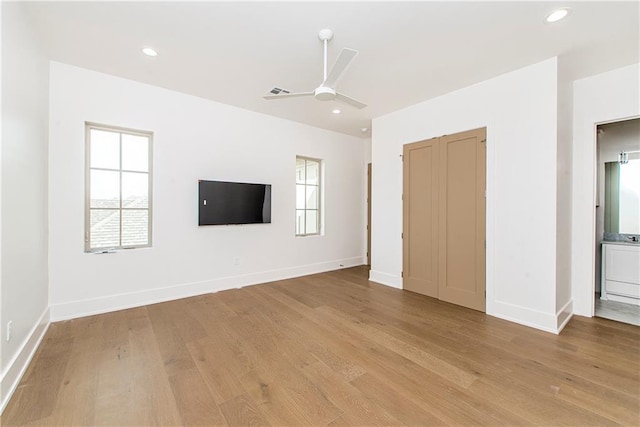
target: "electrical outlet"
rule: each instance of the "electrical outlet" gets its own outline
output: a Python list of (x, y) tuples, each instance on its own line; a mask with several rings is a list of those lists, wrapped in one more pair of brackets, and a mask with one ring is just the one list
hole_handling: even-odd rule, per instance
[(11, 339), (13, 325), (13, 321), (9, 321), (7, 324), (6, 333), (6, 341), (10, 341)]

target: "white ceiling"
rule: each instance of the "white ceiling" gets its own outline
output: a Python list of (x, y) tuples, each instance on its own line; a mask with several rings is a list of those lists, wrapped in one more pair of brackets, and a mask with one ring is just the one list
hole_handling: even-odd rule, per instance
[[(370, 128), (373, 118), (503, 73), (558, 55), (562, 58), (563, 72), (573, 80), (639, 62), (639, 2), (440, 2), (45, 2), (26, 3), (54, 60), (163, 87), (251, 110), (357, 136), (370, 136), (360, 128)], [(367, 108), (358, 110), (335, 101), (323, 102), (308, 98), (267, 101), (261, 97), (275, 86), (292, 91), (311, 91), (322, 81), (322, 44), (316, 35), (321, 28), (331, 28), (335, 35), (329, 46), (330, 68), (343, 46), (361, 51), (338, 86), (340, 91), (368, 104)], [(552, 25), (542, 22), (547, 13), (560, 6), (570, 6), (573, 12), (564, 20)], [(159, 57), (151, 58), (139, 52), (142, 46), (151, 46), (159, 52)], [(330, 114), (335, 105), (343, 111), (340, 115)]]

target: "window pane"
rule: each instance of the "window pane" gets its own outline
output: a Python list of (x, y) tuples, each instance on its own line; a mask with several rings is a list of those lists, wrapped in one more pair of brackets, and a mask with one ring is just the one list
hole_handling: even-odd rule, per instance
[(305, 186), (303, 185), (296, 185), (296, 209), (304, 209), (305, 207)]
[(308, 160), (306, 168), (306, 183), (310, 184), (319, 185), (319, 177), (320, 167), (319, 162), (313, 161)]
[(120, 227), (120, 210), (110, 210), (90, 209), (90, 248), (103, 248), (116, 247), (120, 245), (119, 239)]
[(305, 180), (305, 160), (303, 159), (297, 158), (296, 161), (296, 183), (304, 184)]
[(98, 170), (90, 170), (90, 195), (91, 193), (90, 204), (91, 208), (120, 208), (120, 191), (119, 172)]
[(315, 234), (319, 233), (318, 218), (318, 212), (315, 210), (306, 210), (306, 234)]
[(306, 208), (309, 209), (318, 209), (318, 187), (314, 186), (306, 186)]
[(119, 133), (91, 129), (90, 132), (90, 166), (94, 168), (98, 168), (119, 169), (119, 164), (120, 153), (119, 150)]
[(123, 200), (122, 208), (149, 208), (148, 198), (149, 191), (148, 184), (148, 174), (144, 173), (132, 173), (122, 172), (122, 196)]
[(141, 136), (122, 134), (122, 169), (127, 170), (147, 172), (149, 169), (148, 158), (149, 160), (149, 137)]
[(148, 244), (149, 216), (149, 211), (145, 209), (146, 210), (122, 210), (122, 246), (144, 245)]
[(305, 234), (304, 230), (305, 212), (304, 210), (296, 210), (296, 234), (299, 235)]

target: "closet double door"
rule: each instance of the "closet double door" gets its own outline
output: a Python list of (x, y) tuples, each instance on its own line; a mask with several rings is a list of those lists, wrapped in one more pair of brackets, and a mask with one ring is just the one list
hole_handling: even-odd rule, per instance
[(404, 289), (477, 310), (485, 311), (485, 273), (486, 163), (486, 129), (482, 128), (405, 145), (403, 155), (403, 283)]

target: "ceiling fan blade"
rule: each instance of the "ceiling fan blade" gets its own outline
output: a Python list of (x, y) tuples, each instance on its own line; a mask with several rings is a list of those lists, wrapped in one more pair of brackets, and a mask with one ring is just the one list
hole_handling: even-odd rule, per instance
[(335, 88), (335, 86), (341, 78), (351, 62), (357, 55), (358, 51), (348, 48), (344, 48), (341, 53), (333, 67), (322, 84), (322, 86), (333, 88)]
[(299, 93), (283, 93), (276, 95), (266, 95), (262, 97), (265, 99), (270, 100), (284, 98), (292, 98), (296, 97), (313, 96), (315, 92), (301, 92)]
[(339, 100), (352, 106), (356, 108), (361, 109), (365, 108), (367, 105), (348, 96), (344, 95), (340, 93), (336, 93), (335, 97)]

